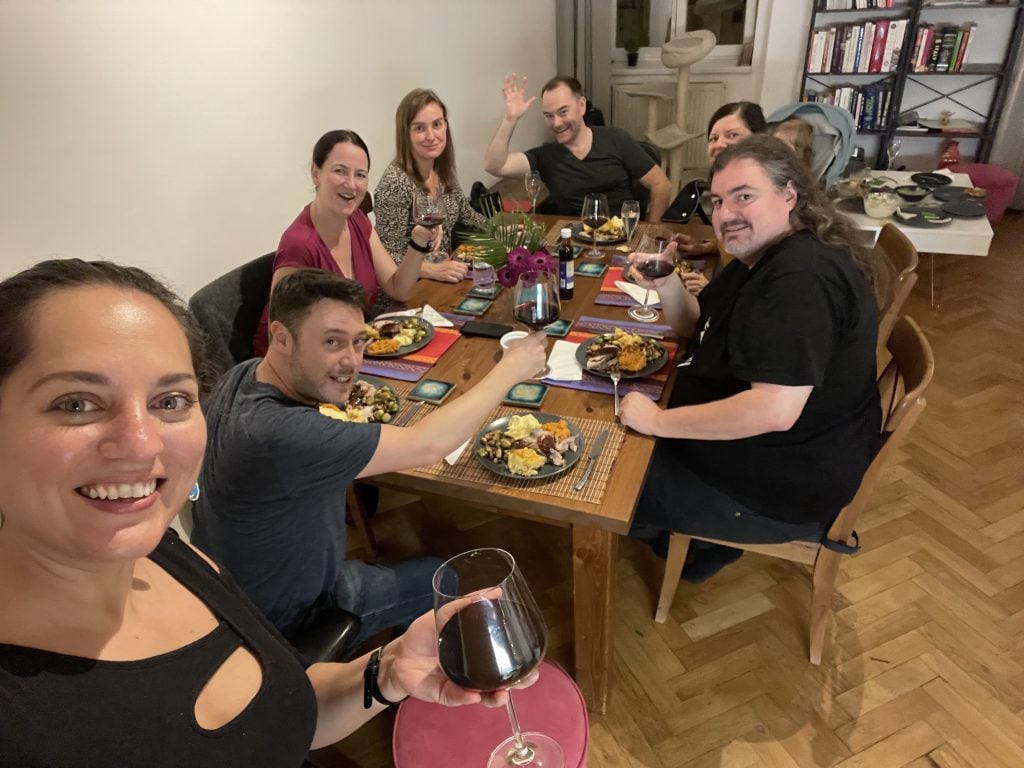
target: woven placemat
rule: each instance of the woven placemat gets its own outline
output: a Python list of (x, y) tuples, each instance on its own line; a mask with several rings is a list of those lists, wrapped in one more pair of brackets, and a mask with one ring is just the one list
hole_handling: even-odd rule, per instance
[[(618, 455), (627, 430), (618, 422), (613, 423), (590, 419), (571, 419), (584, 436), (583, 454), (575, 465), (567, 471), (544, 480), (510, 479), (490, 472), (473, 456), (477, 446), (472, 443), (465, 449), (457, 462), (452, 466), (443, 460), (431, 466), (416, 469), (427, 474), (469, 481), (489, 486), (501, 486), (509, 489), (523, 490), (593, 503), (601, 503), (615, 460)], [(609, 431), (608, 439), (587, 484), (581, 492), (572, 488), (582, 475), (592, 443), (605, 430)], [(403, 403), (397, 419), (397, 424), (407, 426), (416, 423), (435, 407), (428, 405), (415, 409), (406, 422), (405, 412), (413, 406)], [(485, 420), (485, 424), (502, 417), (523, 413), (523, 409), (500, 406)]]

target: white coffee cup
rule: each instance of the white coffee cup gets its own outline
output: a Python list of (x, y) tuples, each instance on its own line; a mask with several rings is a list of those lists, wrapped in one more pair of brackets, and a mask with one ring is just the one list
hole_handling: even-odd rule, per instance
[(525, 331), (515, 330), (516, 331), (511, 331), (503, 335), (500, 339), (500, 345), (503, 350), (508, 349), (510, 343), (520, 339), (526, 338), (529, 334)]

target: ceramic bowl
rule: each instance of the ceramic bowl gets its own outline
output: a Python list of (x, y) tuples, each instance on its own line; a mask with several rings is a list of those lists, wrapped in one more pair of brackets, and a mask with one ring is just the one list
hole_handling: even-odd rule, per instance
[(927, 188), (916, 185), (904, 185), (896, 187), (895, 192), (904, 200), (911, 202), (919, 202), (925, 198), (931, 192)]
[(873, 218), (884, 219), (892, 216), (900, 205), (900, 198), (892, 192), (885, 191), (883, 192), (870, 192), (865, 195), (864, 200), (864, 209), (866, 214)]

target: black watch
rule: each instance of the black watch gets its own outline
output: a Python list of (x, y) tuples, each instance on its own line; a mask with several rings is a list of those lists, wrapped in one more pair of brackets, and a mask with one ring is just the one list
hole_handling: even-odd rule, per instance
[(413, 249), (423, 254), (431, 253), (432, 249), (430, 243), (422, 246), (417, 243), (412, 237), (409, 240), (408, 246)]
[(363, 674), (364, 679), (363, 700), (363, 705), (364, 709), (369, 709), (372, 705), (372, 701), (375, 700), (387, 706), (393, 706), (400, 702), (389, 701), (382, 693), (379, 688), (377, 679), (379, 674), (380, 658), (383, 646), (374, 650), (371, 654)]

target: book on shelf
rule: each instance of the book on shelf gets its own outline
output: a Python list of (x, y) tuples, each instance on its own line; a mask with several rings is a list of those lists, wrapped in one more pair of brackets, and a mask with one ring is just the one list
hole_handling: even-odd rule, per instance
[(942, 31), (935, 67), (935, 72), (944, 72), (949, 71), (949, 63), (956, 43), (957, 35), (960, 30), (956, 27), (944, 27)]
[(968, 63), (968, 56), (970, 52), (971, 44), (974, 40), (977, 28), (977, 24), (973, 22), (964, 25), (964, 38), (957, 56), (954, 71), (960, 72), (963, 66)]
[(940, 27), (930, 24), (923, 24), (919, 26), (911, 68), (912, 72), (960, 72), (968, 60), (972, 42), (978, 25), (974, 21), (959, 26), (945, 25)]
[(886, 111), (891, 107), (892, 87), (891, 81), (861, 85), (844, 84), (831, 87), (821, 91), (808, 91), (804, 93), (803, 101), (825, 103), (844, 108), (851, 113), (858, 131), (884, 130), (889, 125), (889, 117)]
[(876, 22), (874, 39), (870, 58), (869, 69), (869, 73), (881, 73), (882, 59), (886, 45), (890, 25), (890, 21), (881, 20)]
[(899, 61), (902, 50), (903, 40), (907, 24), (907, 19), (896, 19), (891, 22), (888, 36), (882, 59), (882, 72), (892, 72), (898, 69)]

